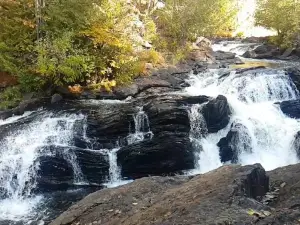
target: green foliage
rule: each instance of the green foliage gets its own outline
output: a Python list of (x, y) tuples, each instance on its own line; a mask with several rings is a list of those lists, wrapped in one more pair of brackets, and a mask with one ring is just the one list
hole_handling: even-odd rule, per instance
[(4, 110), (8, 108), (11, 108), (17, 106), (17, 104), (21, 101), (22, 97), (19, 87), (8, 87), (10, 88), (6, 88), (3, 92), (0, 93), (0, 110)]
[[(159, 8), (158, 0), (141, 1), (140, 0), (46, 0), (44, 5), (36, 9), (35, 0), (0, 0), (0, 71), (4, 71), (15, 75), (19, 78), (20, 90), (28, 92), (59, 85), (86, 85), (109, 90), (116, 85), (130, 82), (135, 77), (143, 72), (146, 62), (157, 66), (164, 63), (161, 51), (167, 56), (171, 52), (174, 56), (175, 61), (182, 59), (186, 54), (190, 42), (200, 35), (214, 36), (221, 32), (230, 32), (234, 26), (235, 11), (234, 4), (235, 0), (218, 0), (214, 1), (208, 0), (165, 0), (165, 7)], [(150, 42), (153, 47), (147, 51), (143, 46), (150, 46)]]
[(180, 1), (176, 0), (166, 0), (166, 7), (158, 11), (156, 20), (158, 29), (161, 37), (158, 41), (162, 45), (159, 47), (166, 48), (171, 51), (175, 51), (183, 46), (185, 46), (187, 41), (193, 40), (198, 36), (215, 36), (221, 33), (232, 32), (235, 27), (235, 21), (237, 12), (236, 1), (228, 0), (217, 0), (213, 1), (209, 0), (184, 0)]
[(258, 0), (258, 8), (256, 14), (256, 24), (270, 29), (274, 29), (278, 33), (278, 37), (272, 38), (272, 42), (279, 45), (283, 47), (292, 47), (300, 33), (300, 2), (297, 0)]
[(47, 37), (39, 42), (36, 48), (38, 55), (36, 66), (36, 71), (40, 76), (44, 77), (51, 82), (56, 85), (60, 85), (73, 83), (80, 82), (84, 82), (85, 77), (94, 71), (94, 66), (90, 56), (82, 49), (81, 49), (74, 44), (73, 35), (72, 33), (64, 33), (61, 37), (52, 39)]

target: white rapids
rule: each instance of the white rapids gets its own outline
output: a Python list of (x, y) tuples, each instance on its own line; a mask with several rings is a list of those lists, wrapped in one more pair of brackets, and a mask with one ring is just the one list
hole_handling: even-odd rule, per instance
[[(51, 152), (41, 152), (41, 148), (50, 144), (68, 146), (72, 145), (73, 140), (74, 126), (76, 122), (83, 119), (84, 115), (71, 115), (53, 116), (50, 112), (39, 116), (31, 122), (9, 134), (0, 141), (0, 186), (1, 192), (5, 195), (4, 199), (0, 201), (0, 221), (4, 220), (13, 221), (27, 220), (32, 214), (35, 208), (42, 199), (42, 196), (35, 196), (31, 193), (37, 183), (35, 181), (38, 164), (36, 161), (41, 154), (51, 155)], [(76, 181), (82, 182), (81, 172), (76, 163), (76, 159), (71, 155), (66, 153), (67, 158), (74, 167)], [(24, 117), (29, 115), (28, 113), (21, 117), (13, 117), (7, 120), (2, 121), (1, 125), (13, 123)]]
[[(218, 70), (213, 70), (209, 72), (196, 75), (192, 75), (189, 81), (191, 86), (185, 89), (188, 95), (205, 95), (215, 97), (219, 95), (223, 95), (227, 97), (232, 113), (230, 124), (224, 129), (215, 134), (210, 134), (204, 138), (200, 137), (198, 141), (201, 146), (198, 150), (198, 161), (196, 164), (196, 170), (192, 173), (205, 173), (222, 165), (219, 155), (219, 149), (217, 145), (221, 138), (225, 137), (230, 129), (232, 122), (238, 122), (246, 127), (251, 137), (251, 146), (252, 152), (241, 149), (238, 158), (238, 162), (243, 165), (259, 163), (267, 170), (271, 170), (279, 167), (297, 163), (298, 161), (295, 150), (292, 146), (294, 136), (300, 129), (300, 121), (288, 117), (284, 115), (275, 103), (286, 100), (292, 100), (298, 98), (299, 94), (293, 83), (287, 75), (282, 70), (269, 70), (249, 72), (245, 75), (236, 74), (234, 71), (221, 79)], [(190, 116), (202, 117), (198, 113), (190, 113)], [(238, 145), (248, 140), (240, 138)], [(201, 130), (205, 129), (205, 124), (197, 122), (202, 126)], [(197, 129), (193, 128), (191, 132), (197, 132)], [(195, 121), (194, 117), (191, 122)]]

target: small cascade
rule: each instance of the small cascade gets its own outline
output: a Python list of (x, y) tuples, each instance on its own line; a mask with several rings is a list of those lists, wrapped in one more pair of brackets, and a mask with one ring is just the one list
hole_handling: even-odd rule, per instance
[(260, 44), (254, 43), (243, 43), (236, 41), (222, 41), (212, 45), (212, 49), (215, 51), (219, 51), (230, 52), (234, 53), (238, 56), (241, 56), (246, 52), (250, 50), (252, 50)]
[[(44, 113), (44, 114), (37, 116), (31, 123), (21, 127), (20, 129), (16, 129), (13, 133), (3, 138), (0, 143), (0, 174), (1, 178), (0, 183), (0, 188), (3, 195), (3, 200), (0, 201), (0, 220), (19, 220), (25, 218), (30, 215), (36, 204), (41, 200), (40, 196), (33, 196), (32, 193), (36, 186), (36, 179), (38, 167), (38, 163), (36, 163), (40, 155), (52, 155), (53, 153), (44, 147), (49, 145), (64, 146), (73, 146), (73, 136), (75, 123), (83, 119), (83, 115), (67, 115), (55, 116), (50, 113)], [(74, 156), (68, 152), (64, 154), (74, 167), (75, 172), (77, 169), (75, 180), (81, 183), (80, 170), (77, 165), (76, 167)], [(16, 121), (16, 118), (9, 120), (12, 121)]]
[(108, 150), (104, 150), (108, 156), (109, 164), (109, 182), (104, 185), (107, 186), (109, 188), (117, 187), (128, 183), (132, 181), (130, 180), (122, 180), (121, 172), (121, 168), (118, 166), (117, 159), (117, 152), (121, 149), (119, 148), (114, 148), (116, 149)]
[[(191, 86), (186, 89), (187, 93), (191, 95), (205, 95), (215, 97), (221, 94), (227, 97), (232, 112), (230, 124), (224, 129), (216, 133), (210, 134), (205, 137), (198, 138), (199, 148), (199, 158), (196, 164), (198, 172), (203, 173), (221, 166), (218, 143), (220, 139), (226, 137), (230, 129), (233, 122), (241, 124), (240, 129), (245, 129), (234, 141), (235, 147), (241, 146), (238, 150), (238, 162), (244, 165), (248, 164), (261, 163), (268, 171), (278, 167), (296, 163), (298, 162), (295, 150), (292, 146), (294, 136), (300, 129), (300, 121), (288, 117), (284, 115), (276, 104), (273, 103), (288, 100), (293, 100), (299, 98), (299, 93), (294, 84), (284, 71), (269, 69), (263, 69), (241, 74), (237, 74), (233, 72), (225, 76), (218, 73), (218, 71), (213, 71), (192, 76), (190, 82)], [(192, 125), (191, 132), (191, 136), (200, 137), (197, 133), (203, 129), (203, 125), (199, 121), (202, 115), (198, 115), (199, 119), (195, 121), (193, 114), (200, 110), (191, 109), (190, 116)], [(250, 146), (244, 149), (245, 143)], [(200, 106), (194, 106), (195, 108)]]
[[(144, 112), (142, 106), (134, 116), (133, 114), (134, 129), (127, 137), (127, 141), (128, 145), (129, 145), (143, 141), (145, 138), (150, 139), (154, 136), (150, 129), (150, 125), (148, 115)], [(121, 174), (121, 170), (117, 163), (117, 152), (121, 149), (119, 148), (114, 148), (116, 149), (108, 150), (104, 150), (108, 156), (110, 168), (109, 166), (109, 182), (105, 184), (108, 187), (116, 187), (131, 182), (131, 180), (122, 180)]]
[(127, 141), (129, 145), (132, 144), (143, 141), (145, 138), (150, 139), (153, 137), (153, 133), (151, 132), (150, 127), (148, 115), (144, 112), (142, 107), (140, 107), (138, 112), (134, 115), (133, 116), (134, 125), (134, 129), (127, 137)]
[(77, 161), (77, 157), (74, 151), (69, 149), (65, 149), (63, 153), (63, 156), (66, 161), (69, 162), (73, 169), (74, 177), (74, 184), (77, 185), (82, 185), (88, 183), (86, 182), (85, 181), (84, 174), (83, 174), (81, 169)]

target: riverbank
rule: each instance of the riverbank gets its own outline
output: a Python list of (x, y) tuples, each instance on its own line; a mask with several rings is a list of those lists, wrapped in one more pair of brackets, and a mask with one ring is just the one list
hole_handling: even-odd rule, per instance
[(180, 224), (184, 225), (197, 224), (201, 225), (214, 224), (224, 225), (229, 224), (254, 224), (265, 225), (269, 224), (280, 225), (294, 225), (299, 223), (300, 213), (298, 208), (299, 204), (300, 189), (298, 188), (300, 179), (299, 175), (300, 169), (300, 164), (281, 168), (266, 173), (260, 165), (246, 166), (231, 165), (225, 166), (205, 174), (192, 177), (153, 177), (140, 179), (121, 187), (103, 190), (93, 193), (74, 205), (51, 223), (51, 225), (100, 224), (116, 225), (120, 224), (129, 225)]

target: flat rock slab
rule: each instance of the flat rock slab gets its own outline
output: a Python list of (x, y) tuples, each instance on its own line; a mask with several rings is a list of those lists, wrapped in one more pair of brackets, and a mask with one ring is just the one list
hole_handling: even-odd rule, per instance
[(257, 216), (249, 215), (248, 211), (248, 207), (264, 208), (262, 204), (251, 198), (260, 195), (264, 195), (268, 190), (269, 179), (261, 165), (257, 165), (241, 167), (236, 165), (225, 166), (206, 174), (193, 177), (182, 176), (170, 177), (155, 177), (143, 178), (127, 185), (118, 188), (101, 190), (90, 195), (76, 204), (50, 224), (53, 225), (98, 224), (105, 225), (144, 225), (181, 224), (185, 225), (198, 224), (250, 224), (257, 220)]

